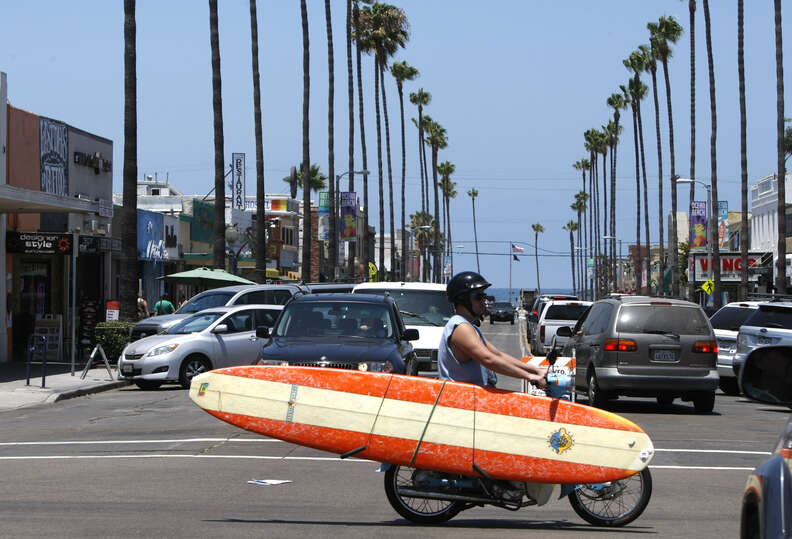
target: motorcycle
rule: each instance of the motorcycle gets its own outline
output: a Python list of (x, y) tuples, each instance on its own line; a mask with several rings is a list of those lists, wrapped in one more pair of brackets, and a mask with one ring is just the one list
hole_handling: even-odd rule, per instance
[[(458, 475), (394, 465), (384, 465), (380, 470), (385, 471), (384, 486), (389, 503), (403, 518), (418, 524), (435, 524), (445, 522), (467, 509), (489, 505), (515, 511), (524, 507), (545, 505), (553, 498), (567, 497), (574, 511), (583, 519), (594, 526), (615, 527), (624, 526), (639, 517), (648, 505), (652, 490), (652, 479), (648, 466), (640, 472), (622, 480), (596, 484), (556, 485), (498, 480), (484, 474), (480, 477)], [(562, 368), (556, 368), (557, 351), (554, 343), (547, 357), (549, 365), (545, 392), (548, 397), (569, 399), (570, 391), (574, 394), (574, 377)]]

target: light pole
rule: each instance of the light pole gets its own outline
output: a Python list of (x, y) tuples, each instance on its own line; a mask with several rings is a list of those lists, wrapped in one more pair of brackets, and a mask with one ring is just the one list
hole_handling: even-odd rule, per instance
[[(618, 261), (619, 261), (618, 265), (621, 266), (622, 262), (622, 240), (614, 236), (606, 235), (602, 236), (603, 240), (618, 241), (619, 247)], [(616, 289), (620, 288), (620, 284), (618, 281), (619, 273), (614, 271), (615, 269), (613, 267), (612, 272), (616, 274), (612, 276), (611, 283)], [(642, 269), (640, 269), (641, 275), (637, 277), (638, 283), (637, 283), (639, 290), (641, 286)]]
[[(697, 183), (705, 187), (707, 194), (706, 208), (707, 214), (707, 247), (708, 259), (707, 270), (708, 280), (712, 280), (713, 272), (712, 261), (714, 237), (712, 233), (712, 227), (714, 219), (711, 196), (711, 186), (707, 183), (693, 179), (676, 177), (676, 183), (688, 184)], [(693, 279), (695, 280), (695, 263), (694, 265)]]
[(338, 267), (339, 265), (338, 256), (340, 249), (340, 228), (339, 224), (340, 220), (340, 182), (341, 178), (351, 173), (356, 174), (368, 175), (370, 171), (366, 170), (360, 171), (347, 171), (336, 176), (335, 196), (334, 205), (335, 235), (335, 262), (333, 270), (333, 281), (337, 280), (338, 276)]

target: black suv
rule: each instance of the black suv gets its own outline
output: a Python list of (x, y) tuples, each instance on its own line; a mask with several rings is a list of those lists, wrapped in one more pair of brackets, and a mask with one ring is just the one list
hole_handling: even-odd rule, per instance
[(258, 364), (327, 367), (377, 372), (389, 372), (414, 375), (418, 373), (418, 362), (411, 342), (419, 338), (418, 329), (406, 329), (396, 304), (390, 296), (355, 294), (331, 294), (296, 295), (284, 308), (275, 326), (270, 330), (264, 327), (257, 328), (257, 336), (266, 339), (259, 352)]
[(564, 355), (577, 357), (576, 387), (586, 390), (590, 405), (601, 407), (610, 399), (623, 395), (632, 396), (655, 397), (661, 406), (669, 406), (678, 397), (694, 403), (696, 412), (707, 413), (712, 412), (719, 379), (717, 368), (717, 343), (708, 319), (699, 305), (682, 300), (641, 296), (621, 296), (596, 301), (576, 324), (564, 348)]

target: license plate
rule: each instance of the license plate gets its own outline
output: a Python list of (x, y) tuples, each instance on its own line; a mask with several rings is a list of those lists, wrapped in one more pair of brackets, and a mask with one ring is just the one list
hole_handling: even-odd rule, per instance
[(758, 344), (765, 345), (773, 344), (772, 343), (772, 338), (768, 337), (759, 336), (757, 339)]
[(125, 374), (132, 374), (133, 370), (133, 367), (130, 365), (126, 365), (122, 366), (122, 373)]
[(653, 360), (656, 361), (672, 362), (677, 360), (676, 352), (671, 350), (653, 350)]

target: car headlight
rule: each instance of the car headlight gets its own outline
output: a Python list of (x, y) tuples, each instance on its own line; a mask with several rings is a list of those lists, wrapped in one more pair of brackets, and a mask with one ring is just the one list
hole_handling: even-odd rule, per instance
[(179, 344), (173, 343), (175, 344), (171, 344), (157, 347), (149, 351), (146, 355), (146, 357), (149, 357), (161, 355), (173, 352), (174, 350), (178, 348)]
[(263, 359), (259, 359), (258, 363), (256, 364), (260, 365), (289, 366), (289, 362), (287, 361), (281, 360)]
[(370, 371), (373, 372), (383, 372), (388, 373), (393, 372), (393, 364), (389, 361), (371, 361), (367, 362), (362, 362), (358, 364), (358, 370), (364, 372)]

